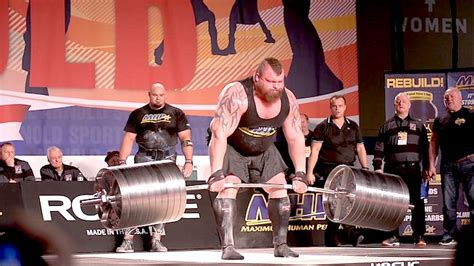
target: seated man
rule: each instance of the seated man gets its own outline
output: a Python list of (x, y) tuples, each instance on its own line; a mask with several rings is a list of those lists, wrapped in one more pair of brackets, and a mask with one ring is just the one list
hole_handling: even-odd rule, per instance
[(119, 158), (120, 152), (115, 150), (113, 151), (111, 151), (107, 152), (107, 154), (104, 160), (110, 168), (111, 165), (112, 166), (116, 166), (120, 165), (120, 156)]
[(49, 164), (43, 166), (40, 170), (41, 179), (42, 181), (46, 180), (63, 181), (83, 181), (83, 175), (79, 169), (73, 166), (63, 164), (62, 158), (63, 156), (61, 149), (55, 146), (52, 146), (47, 149), (47, 157)]
[(8, 182), (13, 183), (25, 180), (28, 181), (36, 181), (32, 170), (28, 162), (15, 158), (15, 149), (12, 143), (7, 142), (1, 145), (0, 175), (0, 182), (8, 180)]

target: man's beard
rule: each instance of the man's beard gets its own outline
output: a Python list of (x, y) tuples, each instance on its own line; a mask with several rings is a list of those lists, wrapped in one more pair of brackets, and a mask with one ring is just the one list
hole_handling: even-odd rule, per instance
[(275, 102), (280, 99), (280, 98), (282, 94), (282, 90), (278, 91), (273, 90), (264, 94), (264, 99), (268, 102), (272, 103)]

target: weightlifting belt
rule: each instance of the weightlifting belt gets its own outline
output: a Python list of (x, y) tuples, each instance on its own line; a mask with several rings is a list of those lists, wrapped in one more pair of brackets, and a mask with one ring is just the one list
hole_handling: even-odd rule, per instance
[(419, 164), (418, 160), (417, 162), (387, 162), (386, 164), (389, 166), (394, 167), (398, 167), (407, 168), (414, 167), (419, 165)]
[(155, 160), (160, 160), (165, 159), (171, 156), (175, 155), (176, 151), (175, 151), (174, 147), (166, 150), (154, 149), (139, 149), (138, 154), (144, 155), (150, 157)]

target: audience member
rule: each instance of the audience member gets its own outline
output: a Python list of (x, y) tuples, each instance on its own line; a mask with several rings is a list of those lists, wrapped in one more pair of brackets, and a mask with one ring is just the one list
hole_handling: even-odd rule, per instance
[(120, 152), (115, 150), (113, 151), (111, 151), (107, 152), (107, 154), (104, 160), (110, 168), (111, 165), (112, 166), (116, 166), (120, 165)]
[(26, 181), (36, 181), (32, 170), (28, 162), (15, 158), (15, 146), (11, 143), (7, 142), (2, 144), (1, 147), (0, 173), (0, 180), (6, 181), (7, 179), (9, 183), (14, 183), (25, 180)]
[(63, 154), (60, 148), (56, 147), (57, 146), (52, 146), (47, 149), (47, 157), (49, 164), (43, 166), (40, 170), (41, 180), (43, 181), (47, 180), (62, 181), (83, 181), (84, 177), (80, 170), (76, 167), (69, 165), (64, 164), (62, 158), (63, 160)]

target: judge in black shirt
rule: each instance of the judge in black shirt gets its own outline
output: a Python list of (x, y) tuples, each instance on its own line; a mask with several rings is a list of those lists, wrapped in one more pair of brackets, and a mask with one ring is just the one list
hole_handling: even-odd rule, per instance
[(443, 221), (444, 233), (440, 243), (442, 245), (456, 245), (456, 236), (458, 229), (456, 224), (457, 218), (457, 202), (459, 195), (459, 185), (462, 184), (468, 202), (470, 213), (470, 222), (474, 223), (474, 124), (474, 113), (462, 106), (462, 95), (458, 88), (448, 88), (444, 95), (444, 103), (447, 110), (447, 114), (437, 117), (434, 121), (429, 153), (430, 157), (430, 167), (428, 173), (429, 177), (436, 175), (436, 170), (435, 165), (439, 147), (441, 154), (441, 160), (440, 164), (441, 176), (441, 185), (443, 197)]
[[(423, 123), (418, 119), (410, 116), (411, 102), (406, 93), (401, 92), (395, 96), (394, 103), (395, 115), (386, 121), (380, 128), (376, 144), (374, 150), (374, 158), (373, 160), (374, 170), (381, 173), (383, 172), (400, 176), (408, 187), (410, 204), (415, 205), (411, 213), (412, 217), (411, 222), (414, 244), (418, 247), (422, 247), (427, 246), (424, 237), (426, 227), (425, 220), (424, 201), (421, 197), (420, 192), (420, 186), (423, 180), (422, 175), (422, 170), (428, 169), (428, 142), (427, 131)], [(400, 245), (398, 228), (389, 233), (389, 237), (381, 243), (387, 247), (395, 247)], [(382, 163), (385, 163), (382, 171)]]
[[(357, 123), (345, 117), (346, 103), (344, 96), (340, 95), (334, 95), (329, 99), (330, 104), (331, 116), (324, 120), (316, 126), (313, 132), (310, 155), (307, 161), (307, 178), (309, 183), (322, 188), (330, 172), (338, 165), (343, 164), (353, 166), (357, 156), (359, 162), (363, 169), (367, 169), (367, 156), (360, 129)], [(338, 235), (338, 230), (339, 224), (328, 221), (328, 225), (325, 231), (325, 245), (331, 247), (340, 246), (342, 241)], [(357, 246), (363, 240), (363, 236), (353, 227), (344, 225), (351, 245)]]

